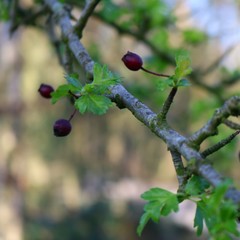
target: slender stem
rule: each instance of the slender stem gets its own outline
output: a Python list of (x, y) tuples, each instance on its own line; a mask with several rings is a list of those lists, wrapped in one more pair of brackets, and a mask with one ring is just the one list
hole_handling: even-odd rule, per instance
[(168, 77), (166, 78), (170, 77), (170, 75), (157, 73), (155, 72), (153, 72), (142, 67), (141, 68), (142, 70), (153, 75), (163, 77)]
[(224, 139), (211, 147), (205, 150), (201, 153), (202, 157), (205, 158), (210, 155), (217, 151), (232, 141), (240, 132), (240, 130), (239, 130), (235, 132), (225, 139)]
[(158, 122), (161, 123), (165, 122), (166, 120), (166, 116), (169, 110), (175, 96), (177, 92), (178, 87), (173, 87), (169, 95), (168, 96), (168, 97), (164, 103), (164, 104), (161, 111), (157, 116)]
[(224, 122), (224, 124), (230, 128), (235, 130), (239, 130), (240, 128), (240, 124), (230, 121), (231, 120), (226, 119)]
[(189, 144), (194, 144), (200, 146), (201, 143), (207, 138), (211, 136), (213, 136), (217, 134), (219, 125), (225, 121), (230, 116), (236, 116), (240, 115), (240, 96), (234, 96), (225, 102), (223, 106), (217, 109), (214, 113), (212, 117), (200, 130), (196, 131), (193, 135), (189, 137)]
[(69, 117), (68, 121), (70, 122), (76, 113), (77, 110), (75, 108), (74, 111), (70, 117)]
[(86, 25), (89, 18), (92, 14), (95, 8), (100, 1), (101, 0), (88, 0), (85, 5), (84, 10), (83, 8), (82, 14), (75, 26), (74, 28), (76, 32), (80, 39), (82, 36), (82, 32)]

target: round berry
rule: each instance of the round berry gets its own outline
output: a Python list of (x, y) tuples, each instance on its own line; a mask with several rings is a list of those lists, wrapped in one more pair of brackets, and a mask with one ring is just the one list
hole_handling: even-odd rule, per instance
[(55, 89), (51, 86), (46, 84), (41, 84), (38, 90), (38, 91), (42, 97), (47, 98), (51, 98), (51, 94), (54, 90)]
[(64, 119), (60, 119), (58, 120), (54, 123), (53, 130), (55, 136), (60, 137), (67, 136), (71, 131), (72, 127), (70, 122), (69, 121), (69, 120)]
[(135, 71), (137, 71), (142, 68), (143, 63), (142, 58), (138, 55), (129, 51), (128, 50), (127, 54), (125, 54), (122, 58), (122, 60), (127, 68), (130, 70)]

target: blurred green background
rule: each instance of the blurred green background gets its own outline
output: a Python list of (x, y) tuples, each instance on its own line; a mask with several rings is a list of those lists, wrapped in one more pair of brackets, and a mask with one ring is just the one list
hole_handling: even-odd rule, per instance
[[(167, 147), (128, 111), (112, 108), (105, 116), (96, 116), (89, 114), (75, 116), (72, 123), (74, 129), (67, 138), (57, 138), (53, 135), (52, 126), (57, 118), (69, 118), (74, 108), (67, 99), (52, 105), (49, 100), (41, 98), (37, 90), (41, 83), (52, 84), (55, 88), (64, 82), (64, 71), (60, 66), (53, 47), (44, 32), (30, 27), (20, 29), (10, 38), (8, 33), (9, 23), (1, 23), (0, 28), (0, 180), (0, 239), (9, 240), (19, 240), (62, 239), (110, 240), (159, 239), (163, 240), (188, 239), (207, 239), (206, 237), (196, 238), (193, 229), (194, 206), (189, 203), (183, 204), (180, 212), (160, 221), (160, 224), (149, 224), (140, 239), (136, 234), (136, 228), (143, 209), (144, 202), (140, 198), (141, 193), (152, 187), (161, 187), (173, 191), (177, 191), (177, 182), (174, 168)], [(181, 32), (190, 28), (198, 28), (210, 35), (208, 40), (195, 44), (190, 33), (191, 43), (179, 35), (175, 29), (169, 29), (168, 39), (164, 41), (164, 33), (153, 37), (162, 44), (166, 42), (173, 47), (181, 46), (190, 51), (193, 62), (193, 68), (206, 68), (231, 45), (237, 45), (221, 63), (220, 67), (201, 80), (214, 85), (223, 75), (223, 67), (229, 71), (239, 70), (239, 9), (237, 1), (204, 1), (198, 4), (187, 1), (166, 1), (176, 16), (175, 25)], [(123, 84), (132, 93), (146, 103), (155, 111), (159, 110), (169, 90), (161, 92), (156, 89), (155, 78), (150, 77), (144, 73), (127, 71), (120, 59), (128, 50), (142, 55), (148, 68), (169, 73), (173, 72), (173, 67), (165, 66), (161, 60), (157, 62), (154, 55), (144, 43), (135, 40), (129, 36), (120, 34), (94, 17), (89, 21), (82, 40), (94, 60), (107, 64), (113, 71), (117, 71), (123, 78)], [(177, 95), (169, 117), (172, 126), (181, 133), (187, 136), (201, 127), (209, 118), (220, 103), (217, 97), (193, 83), (190, 88), (182, 88)], [(232, 177), (239, 187), (239, 164), (238, 160), (239, 140), (235, 139), (232, 143), (211, 157), (216, 167), (226, 176)], [(212, 138), (202, 145), (203, 149), (233, 133), (222, 125), (218, 136)], [(234, 87), (226, 89), (224, 99), (240, 91), (239, 81)], [(236, 14), (236, 18), (225, 21), (221, 18), (221, 8), (227, 10), (227, 17)], [(31, 7), (32, 1), (22, 1)], [(189, 32), (185, 31), (185, 38), (189, 38)], [(203, 35), (201, 35), (196, 37), (197, 42)], [(213, 13), (220, 15), (217, 19)], [(238, 124), (240, 119), (234, 119)]]

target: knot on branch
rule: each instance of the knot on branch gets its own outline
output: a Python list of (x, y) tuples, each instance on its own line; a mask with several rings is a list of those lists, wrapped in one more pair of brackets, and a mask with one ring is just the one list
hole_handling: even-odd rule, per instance
[(226, 106), (229, 110), (229, 115), (236, 116), (236, 117), (240, 115), (240, 96), (235, 96), (231, 98), (224, 104), (228, 105)]

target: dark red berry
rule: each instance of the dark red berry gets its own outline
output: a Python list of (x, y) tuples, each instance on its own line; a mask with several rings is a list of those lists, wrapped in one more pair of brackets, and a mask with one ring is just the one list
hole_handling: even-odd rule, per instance
[(54, 90), (52, 86), (45, 84), (41, 84), (38, 90), (38, 91), (42, 97), (47, 98), (51, 98), (51, 94)]
[(128, 50), (127, 54), (125, 54), (122, 58), (122, 60), (127, 68), (133, 71), (137, 71), (142, 68), (143, 63), (142, 58), (138, 55), (129, 51)]
[(60, 119), (58, 120), (54, 123), (53, 130), (55, 136), (60, 137), (67, 136), (71, 131), (72, 127), (70, 122), (69, 121), (69, 120), (64, 119)]

